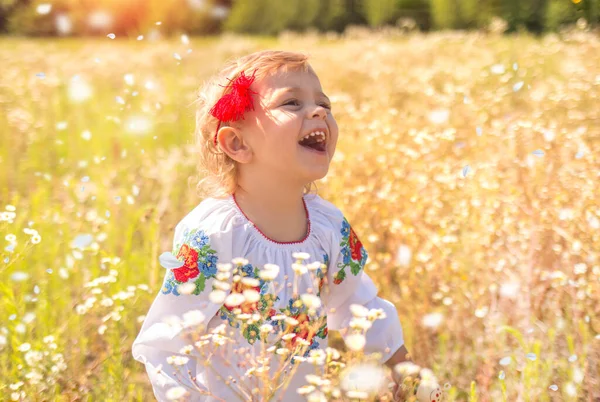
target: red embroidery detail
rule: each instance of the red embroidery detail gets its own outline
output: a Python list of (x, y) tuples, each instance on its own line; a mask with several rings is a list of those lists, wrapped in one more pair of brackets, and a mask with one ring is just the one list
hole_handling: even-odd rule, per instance
[(235, 80), (231, 80), (227, 88), (231, 90), (221, 97), (211, 109), (209, 113), (213, 116), (220, 120), (214, 138), (215, 147), (217, 143), (217, 133), (221, 123), (222, 122), (236, 121), (240, 119), (244, 119), (243, 114), (247, 111), (254, 110), (252, 95), (258, 93), (249, 89), (255, 79), (255, 69), (251, 77), (246, 77), (243, 70)]
[(335, 283), (333, 284), (339, 284), (344, 280), (341, 278), (336, 277), (333, 282)]
[(178, 253), (177, 258), (184, 257), (184, 264), (182, 267), (178, 268), (172, 270), (177, 281), (182, 282), (186, 282), (190, 279), (197, 277), (199, 275), (198, 262), (198, 252), (190, 247), (186, 244), (181, 246), (181, 247)]
[(362, 259), (362, 254), (361, 250), (362, 248), (362, 244), (358, 238), (352, 227), (350, 227), (349, 242), (349, 246), (351, 250), (351, 256), (352, 260), (357, 261), (361, 261)]
[(325, 282), (325, 278), (319, 278), (318, 281), (318, 289), (319, 295), (322, 290), (323, 286)]
[(292, 328), (290, 332), (296, 333), (295, 337), (287, 341), (289, 347), (294, 348), (297, 342), (300, 338), (312, 343), (312, 340), (316, 334), (314, 333), (311, 334), (309, 323), (310, 323), (310, 317), (305, 313), (299, 313), (299, 314), (291, 316), (298, 321), (297, 325)]

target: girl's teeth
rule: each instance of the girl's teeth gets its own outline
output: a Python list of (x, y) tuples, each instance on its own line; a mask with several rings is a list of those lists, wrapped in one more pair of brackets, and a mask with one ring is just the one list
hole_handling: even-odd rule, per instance
[(319, 131), (320, 132), (314, 132), (310, 134), (303, 138), (300, 142), (301, 142), (305, 139), (309, 138), (310, 137), (318, 136), (321, 138), (317, 139), (317, 142), (324, 142), (325, 140), (325, 135), (324, 133)]

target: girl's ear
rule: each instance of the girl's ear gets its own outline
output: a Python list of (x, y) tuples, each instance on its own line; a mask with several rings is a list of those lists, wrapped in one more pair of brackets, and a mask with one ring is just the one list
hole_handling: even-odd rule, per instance
[(221, 127), (217, 134), (217, 142), (222, 151), (228, 155), (232, 159), (240, 163), (249, 163), (252, 158), (252, 150), (249, 143), (245, 141), (240, 130), (234, 127)]

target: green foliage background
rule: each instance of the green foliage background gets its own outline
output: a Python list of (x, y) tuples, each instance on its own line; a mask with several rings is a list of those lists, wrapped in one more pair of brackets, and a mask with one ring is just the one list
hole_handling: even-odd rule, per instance
[[(473, 29), (487, 26), (493, 17), (500, 17), (507, 21), (508, 32), (523, 29), (538, 33), (549, 30), (556, 30), (563, 24), (569, 24), (583, 18), (593, 25), (599, 22), (600, 0), (358, 0), (173, 0), (169, 1), (153, 0), (64, 0), (0, 0), (0, 32), (31, 36), (57, 35), (56, 19), (60, 14), (68, 16), (72, 24), (70, 35), (105, 35), (110, 32), (120, 35), (134, 36), (146, 32), (154, 26), (157, 21), (161, 22), (161, 32), (165, 34), (184, 32), (192, 34), (213, 35), (226, 31), (251, 34), (274, 35), (286, 30), (301, 31), (312, 29), (341, 32), (350, 25), (367, 25), (371, 27), (394, 25), (407, 18), (413, 19), (421, 30), (458, 29)], [(91, 28), (88, 20), (91, 13), (99, 10), (109, 13), (113, 19), (112, 24), (105, 29)], [(39, 4), (52, 4), (52, 11), (42, 16), (36, 11)], [(217, 15), (215, 8), (222, 13)]]

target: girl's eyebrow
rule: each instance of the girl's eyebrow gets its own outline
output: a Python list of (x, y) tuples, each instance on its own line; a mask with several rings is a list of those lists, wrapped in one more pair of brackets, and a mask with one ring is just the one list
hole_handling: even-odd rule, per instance
[[(278, 90), (278, 95), (283, 93), (290, 92), (303, 92), (303, 88), (297, 87), (285, 87), (287, 88), (282, 88), (279, 92)], [(331, 102), (330, 100), (323, 92), (319, 91), (315, 91), (314, 94), (322, 96), (327, 99), (327, 101)]]

